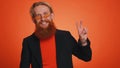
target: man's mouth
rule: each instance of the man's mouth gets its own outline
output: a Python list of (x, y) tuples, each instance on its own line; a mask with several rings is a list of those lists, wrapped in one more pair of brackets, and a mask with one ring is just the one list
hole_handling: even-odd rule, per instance
[(40, 25), (43, 29), (44, 28), (48, 27), (49, 23), (45, 21), (44, 21), (40, 23)]
[(44, 21), (40, 23), (40, 24), (44, 25), (49, 23), (45, 21)]

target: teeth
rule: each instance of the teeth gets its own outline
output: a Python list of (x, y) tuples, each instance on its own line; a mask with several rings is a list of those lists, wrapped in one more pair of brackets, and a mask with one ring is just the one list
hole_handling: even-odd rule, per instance
[(48, 24), (46, 22), (42, 22), (41, 24)]

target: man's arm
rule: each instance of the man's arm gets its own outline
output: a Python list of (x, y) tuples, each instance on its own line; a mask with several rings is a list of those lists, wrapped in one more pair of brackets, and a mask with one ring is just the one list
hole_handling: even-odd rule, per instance
[(82, 21), (79, 22), (81, 23), (76, 23), (76, 25), (78, 32), (79, 37), (78, 44), (72, 36), (70, 37), (72, 37), (72, 41), (71, 42), (73, 41), (73, 46), (74, 44), (73, 49), (73, 54), (79, 58), (85, 61), (87, 61), (91, 60), (92, 52), (90, 46), (90, 42), (87, 36), (87, 29), (86, 28), (82, 26)]
[(86, 45), (84, 47), (79, 39), (76, 47), (74, 44), (73, 50), (73, 54), (79, 58), (85, 61), (90, 61), (92, 57), (92, 52), (90, 46), (90, 41), (87, 37), (86, 43), (88, 44)]
[(71, 32), (67, 32), (70, 34), (68, 34), (70, 42), (69, 40), (69, 43), (73, 46), (72, 51), (73, 55), (74, 55), (80, 59), (84, 60), (85, 61), (90, 61), (92, 56), (92, 52), (90, 46), (90, 41), (87, 37), (86, 43), (87, 41), (87, 45), (83, 46), (79, 38), (78, 42), (76, 41), (70, 33)]
[(28, 40), (24, 39), (22, 45), (21, 60), (20, 63), (20, 68), (30, 68), (30, 53), (27, 41)]

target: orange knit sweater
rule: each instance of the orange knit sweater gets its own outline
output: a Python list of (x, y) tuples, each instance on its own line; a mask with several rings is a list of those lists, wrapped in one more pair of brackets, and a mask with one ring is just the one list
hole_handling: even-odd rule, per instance
[(56, 57), (56, 47), (55, 40), (55, 36), (53, 36), (48, 39), (44, 40), (40, 40), (40, 45), (42, 58), (43, 68), (57, 68)]

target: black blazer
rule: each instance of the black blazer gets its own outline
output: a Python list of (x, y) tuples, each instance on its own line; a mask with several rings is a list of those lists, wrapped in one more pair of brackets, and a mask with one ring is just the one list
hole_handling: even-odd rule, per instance
[[(56, 52), (57, 68), (73, 68), (72, 59), (72, 54), (79, 58), (80, 59), (85, 60), (83, 61), (87, 61), (91, 60), (91, 56), (92, 52), (91, 53), (90, 42), (88, 38), (87, 41), (88, 45), (86, 46), (81, 46), (80, 40), (79, 39), (77, 43), (76, 41), (70, 33), (70, 32), (67, 31), (57, 30), (55, 35), (56, 45)], [(33, 32), (33, 34), (25, 38), (24, 37), (21, 55), (20, 68), (30, 68), (30, 63), (32, 67), (33, 68), (42, 68), (42, 59), (40, 49), (40, 39), (37, 38), (34, 34)]]

